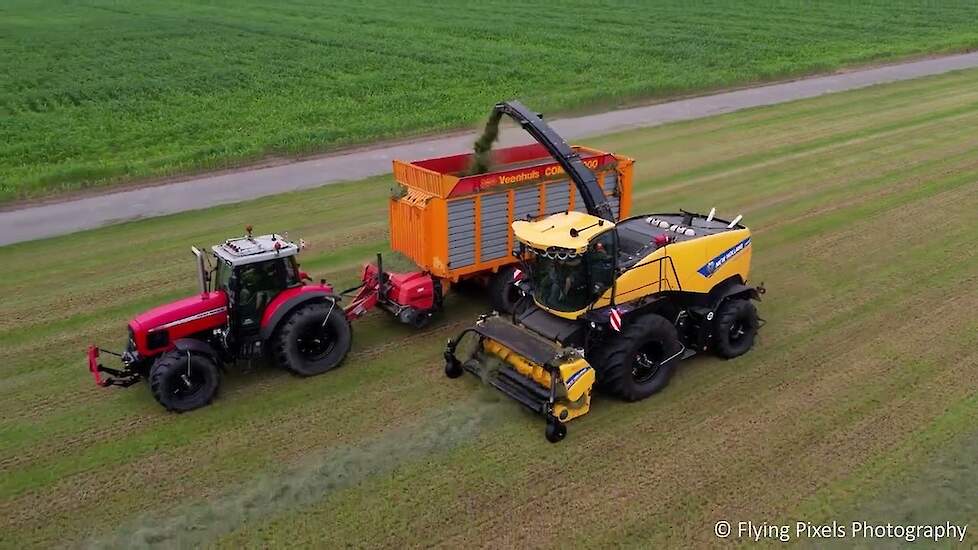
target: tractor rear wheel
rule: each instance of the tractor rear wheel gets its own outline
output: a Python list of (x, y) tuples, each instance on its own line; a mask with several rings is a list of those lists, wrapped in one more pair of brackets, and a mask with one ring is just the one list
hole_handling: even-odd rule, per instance
[(739, 298), (726, 300), (718, 309), (714, 322), (713, 341), (713, 350), (721, 357), (728, 359), (739, 356), (747, 352), (752, 346), (759, 326), (758, 317), (755, 305), (748, 299)]
[(624, 320), (621, 333), (615, 336), (601, 349), (592, 365), (596, 370), (599, 387), (606, 392), (628, 401), (637, 401), (648, 397), (666, 386), (679, 360), (683, 348), (674, 325), (665, 318), (656, 314), (646, 314)]
[(204, 355), (178, 350), (172, 350), (160, 356), (151, 367), (149, 375), (150, 389), (155, 399), (170, 412), (185, 412), (202, 407), (210, 403), (218, 390), (221, 380), (221, 372), (212, 359)]
[(300, 376), (312, 376), (324, 373), (340, 365), (350, 350), (352, 339), (352, 329), (342, 308), (331, 302), (317, 302), (301, 306), (289, 314), (277, 331), (273, 339), (273, 355), (278, 366)]
[(518, 288), (514, 283), (514, 276), (518, 268), (514, 265), (510, 265), (502, 268), (491, 278), (488, 289), (490, 301), (492, 308), (501, 313), (508, 314), (512, 314), (522, 298), (522, 296)]

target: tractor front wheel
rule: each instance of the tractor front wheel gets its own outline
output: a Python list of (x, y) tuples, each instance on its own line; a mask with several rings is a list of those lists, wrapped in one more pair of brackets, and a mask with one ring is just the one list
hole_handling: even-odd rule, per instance
[(149, 375), (150, 389), (155, 399), (167, 410), (175, 412), (185, 412), (202, 407), (210, 403), (216, 394), (221, 382), (221, 373), (216, 364), (207, 356), (179, 350), (172, 350), (160, 356), (151, 367)]
[(608, 393), (629, 401), (637, 401), (652, 395), (666, 386), (680, 357), (683, 348), (674, 325), (664, 317), (656, 314), (647, 314), (624, 320), (621, 333), (615, 336), (605, 345), (592, 364), (597, 372), (599, 387)]
[(300, 376), (312, 376), (324, 373), (340, 365), (350, 350), (352, 339), (352, 329), (341, 307), (331, 302), (317, 302), (301, 306), (290, 314), (283, 322), (273, 340), (273, 355), (278, 366)]

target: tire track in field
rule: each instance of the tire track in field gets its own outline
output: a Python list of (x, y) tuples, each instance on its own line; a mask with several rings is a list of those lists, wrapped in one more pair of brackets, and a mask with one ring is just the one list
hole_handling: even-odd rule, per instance
[[(227, 480), (199, 475), (200, 467), (208, 469), (209, 458), (201, 457), (197, 440), (158, 453), (140, 452), (137, 457), (127, 456), (126, 462), (103, 470), (95, 466), (66, 475), (50, 486), (32, 490), (4, 503), (12, 512), (8, 518), (11, 523), (40, 525), (57, 517), (68, 517), (100, 505), (131, 509), (125, 502), (136, 493), (154, 493), (157, 502), (174, 502), (201, 497), (206, 488), (224, 486)], [(329, 427), (350, 412), (373, 409), (360, 400), (347, 401), (339, 411), (333, 406), (312, 405), (280, 411), (259, 424), (244, 428), (250, 433), (248, 440), (259, 441), (262, 448), (269, 448), (268, 455), (273, 462), (286, 463), (325, 444), (358, 440), (358, 435), (346, 432), (336, 433)], [(423, 412), (414, 403), (402, 403), (405, 387), (387, 384), (385, 388), (367, 390), (372, 399), (387, 403), (381, 415), (367, 415), (358, 433), (375, 433), (383, 429), (412, 424)], [(202, 438), (210, 455), (235, 456), (252, 449), (252, 445), (242, 439), (236, 430), (221, 432), (207, 427)], [(385, 355), (384, 350), (404, 349), (413, 336), (407, 333), (404, 338), (390, 341), (371, 353), (354, 356), (361, 364), (368, 356), (379, 358)], [(293, 378), (286, 376), (261, 378), (262, 393), (272, 396), (276, 387), (288, 386)], [(465, 320), (436, 326), (424, 333), (439, 341), (444, 339), (434, 335), (451, 333), (469, 323)], [(143, 417), (143, 433), (168, 421), (164, 414)], [(249, 382), (236, 388), (237, 398), (247, 399), (246, 393), (253, 393), (256, 387)], [(441, 379), (441, 367), (426, 369), (423, 378)], [(167, 480), (196, 478), (196, 484), (173, 483)], [(117, 440), (118, 432), (110, 429), (103, 434)], [(35, 452), (30, 453), (37, 457), (50, 455), (42, 449)], [(434, 359), (439, 354), (425, 352), (424, 356)], [(409, 395), (419, 395), (422, 390), (410, 390)], [(149, 505), (150, 501), (143, 497), (137, 501)], [(438, 393), (451, 388), (438, 386)], [(296, 418), (302, 418), (302, 423), (296, 425)], [(348, 420), (341, 427), (351, 427)], [(236, 399), (234, 395), (227, 395), (228, 400)], [(443, 403), (453, 399), (440, 398)], [(419, 379), (421, 385), (429, 383)]]
[[(814, 187), (824, 186), (829, 181), (847, 181), (846, 174), (834, 165), (825, 166), (818, 161), (822, 159), (836, 159), (840, 150), (856, 148), (849, 156), (877, 153), (874, 158), (848, 167), (850, 172), (855, 172), (858, 177), (869, 173), (878, 176), (883, 172), (897, 173), (890, 157), (895, 157), (896, 151), (904, 151), (912, 155), (909, 159), (896, 159), (906, 164), (923, 162), (929, 157), (921, 158), (922, 150), (932, 151), (942, 146), (941, 140), (920, 130), (938, 127), (937, 132), (946, 133), (948, 129), (966, 129), (967, 122), (975, 117), (973, 113), (962, 113), (950, 119), (956, 125), (942, 124), (929, 120), (906, 127), (902, 127), (867, 136), (861, 136), (818, 145), (801, 151), (744, 165), (738, 164), (724, 170), (719, 170), (703, 175), (684, 179), (680, 182), (649, 186), (643, 190), (633, 192), (633, 201), (638, 203), (656, 196), (667, 196), (678, 191), (687, 191), (717, 182), (729, 183), (730, 178), (749, 179), (755, 172), (771, 178), (764, 170), (777, 166), (783, 166), (793, 174), (804, 175), (807, 180), (820, 182), (815, 186), (793, 186), (791, 194), (776, 190), (769, 196), (761, 196), (757, 202), (751, 201), (751, 208), (759, 210), (792, 202), (801, 196), (811, 195)], [(910, 148), (917, 141), (929, 144), (925, 147)], [(955, 150), (964, 150), (969, 144), (959, 145), (956, 141)], [(904, 140), (898, 140), (903, 136), (909, 136)], [(873, 171), (878, 167), (880, 172)]]
[(238, 528), (251, 521), (321, 501), (335, 493), (355, 486), (366, 479), (395, 470), (398, 466), (434, 454), (447, 451), (476, 437), (482, 428), (491, 423), (503, 407), (501, 400), (470, 399), (454, 408), (437, 412), (410, 428), (381, 434), (378, 438), (353, 446), (342, 446), (306, 459), (301, 464), (278, 475), (259, 478), (203, 503), (179, 508), (163, 517), (148, 515), (138, 519), (113, 536), (92, 541), (90, 546), (97, 548), (125, 547), (129, 548), (184, 547), (199, 545)]

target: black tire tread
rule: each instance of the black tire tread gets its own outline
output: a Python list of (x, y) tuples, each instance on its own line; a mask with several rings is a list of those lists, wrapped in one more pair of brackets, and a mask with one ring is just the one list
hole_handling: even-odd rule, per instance
[(492, 277), (489, 283), (488, 290), (491, 307), (498, 312), (511, 315), (518, 302), (510, 303), (506, 298), (507, 293), (513, 280), (513, 275), (518, 266), (511, 265), (502, 268)]
[[(744, 298), (733, 298), (727, 300), (718, 308), (714, 324), (713, 349), (716, 354), (722, 358), (731, 359), (742, 355), (751, 349), (758, 327), (758, 315), (754, 303)], [(724, 339), (719, 336), (729, 329), (730, 325), (741, 315), (746, 315), (750, 325), (750, 333), (747, 340), (748, 346), (735, 347)]]
[[(296, 375), (305, 377), (318, 375), (338, 367), (344, 362), (352, 343), (352, 329), (341, 307), (328, 302), (315, 302), (300, 306), (290, 313), (276, 330), (273, 339), (273, 356), (278, 366)], [(303, 315), (320, 315), (320, 310), (323, 315), (328, 314), (332, 318), (337, 315), (343, 316), (342, 323), (337, 326), (344, 326), (346, 333), (340, 337), (343, 341), (339, 345), (343, 347), (339, 360), (325, 369), (313, 372), (297, 368), (291, 359), (288, 347), (291, 336)]]
[(621, 333), (609, 341), (599, 352), (594, 366), (598, 374), (599, 388), (605, 392), (627, 401), (637, 401), (646, 398), (664, 388), (668, 383), (677, 362), (673, 361), (662, 366), (663, 370), (642, 387), (638, 386), (632, 378), (630, 357), (637, 352), (638, 344), (647, 340), (650, 334), (664, 334), (672, 342), (666, 342), (674, 354), (682, 347), (675, 326), (665, 318), (652, 312), (627, 319)]
[(198, 365), (202, 365), (212, 371), (218, 380), (212, 392), (196, 403), (189, 407), (180, 407), (175, 405), (163, 391), (163, 382), (166, 376), (173, 369), (181, 367), (188, 352), (174, 349), (163, 354), (153, 363), (149, 373), (149, 382), (150, 390), (155, 400), (167, 410), (173, 412), (185, 412), (208, 405), (212, 402), (217, 393), (221, 380), (220, 370), (217, 366), (209, 357), (198, 354), (192, 354), (192, 360)]

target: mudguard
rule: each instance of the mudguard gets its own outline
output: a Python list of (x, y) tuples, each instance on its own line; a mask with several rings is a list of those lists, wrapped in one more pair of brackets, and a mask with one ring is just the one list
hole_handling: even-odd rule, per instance
[(263, 341), (270, 339), (275, 330), (284, 318), (293, 310), (306, 303), (317, 301), (330, 301), (337, 305), (340, 299), (331, 292), (324, 290), (306, 290), (297, 292), (280, 302), (273, 301), (268, 307), (263, 317), (260, 332), (260, 336)]
[(738, 275), (728, 279), (713, 289), (710, 294), (710, 301), (709, 306), (711, 311), (715, 311), (727, 299), (734, 296), (745, 295), (749, 298), (760, 301), (760, 296), (761, 292), (756, 288), (745, 285)]
[(223, 363), (217, 350), (207, 342), (194, 338), (183, 338), (175, 341), (173, 345), (175, 350), (183, 351), (205, 355), (213, 360), (219, 365)]

